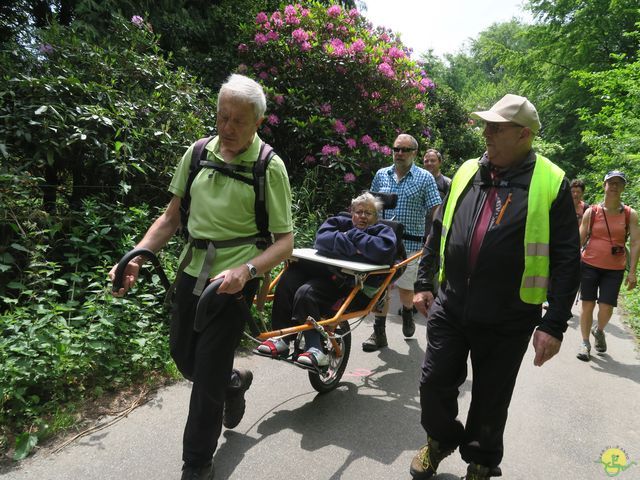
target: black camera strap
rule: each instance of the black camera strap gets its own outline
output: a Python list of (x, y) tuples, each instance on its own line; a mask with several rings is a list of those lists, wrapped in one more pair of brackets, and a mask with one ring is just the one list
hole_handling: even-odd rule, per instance
[(613, 247), (614, 245), (612, 239), (608, 222), (606, 212), (604, 205), (602, 205), (602, 211), (607, 229), (609, 237), (610, 242)]

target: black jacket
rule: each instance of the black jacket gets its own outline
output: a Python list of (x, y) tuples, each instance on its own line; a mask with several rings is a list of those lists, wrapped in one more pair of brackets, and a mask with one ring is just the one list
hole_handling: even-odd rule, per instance
[[(557, 197), (552, 204), (550, 212), (550, 269), (551, 279), (548, 295), (549, 307), (541, 320), (541, 306), (524, 303), (520, 298), (519, 292), (524, 266), (524, 240), (528, 192), (535, 163), (535, 154), (532, 150), (522, 163), (502, 172), (495, 181), (491, 179), (491, 167), (485, 154), (480, 160), (480, 169), (458, 200), (450, 231), (445, 257), (445, 279), (439, 290), (437, 301), (450, 317), (463, 324), (470, 323), (493, 325), (505, 330), (524, 331), (539, 325), (542, 330), (561, 340), (571, 315), (571, 307), (580, 282), (579, 236), (568, 180), (564, 179)], [(500, 223), (496, 224), (497, 210), (493, 215), (479, 251), (474, 269), (469, 268), (469, 249), (475, 225), (489, 188), (494, 182), (498, 188), (497, 211), (511, 192), (511, 202), (506, 206)], [(443, 208), (436, 215), (428, 243), (424, 249), (415, 287), (416, 291), (433, 290), (433, 279), (439, 267), (439, 253), (443, 213)]]

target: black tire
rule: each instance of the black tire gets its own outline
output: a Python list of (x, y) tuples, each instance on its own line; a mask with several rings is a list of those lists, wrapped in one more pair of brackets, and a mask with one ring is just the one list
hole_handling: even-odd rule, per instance
[(325, 373), (321, 374), (313, 372), (309, 372), (309, 380), (313, 388), (320, 393), (326, 393), (335, 389), (339, 383), (343, 375), (347, 365), (350, 354), (352, 338), (350, 332), (350, 324), (345, 320), (339, 324), (334, 333), (341, 338), (335, 338), (342, 350), (342, 356), (337, 358), (334, 350), (329, 343), (328, 356), (329, 354), (329, 366)]

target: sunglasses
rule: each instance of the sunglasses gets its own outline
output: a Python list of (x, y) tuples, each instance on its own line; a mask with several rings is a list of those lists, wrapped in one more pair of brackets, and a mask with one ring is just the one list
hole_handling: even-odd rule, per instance
[(412, 152), (417, 150), (416, 148), (404, 147), (393, 147), (392, 149), (394, 153), (398, 153), (402, 152), (403, 153), (407, 153)]
[(485, 122), (485, 131), (490, 134), (496, 134), (501, 132), (509, 128), (517, 127), (518, 128), (526, 128), (522, 126), (517, 124), (498, 123), (490, 122)]

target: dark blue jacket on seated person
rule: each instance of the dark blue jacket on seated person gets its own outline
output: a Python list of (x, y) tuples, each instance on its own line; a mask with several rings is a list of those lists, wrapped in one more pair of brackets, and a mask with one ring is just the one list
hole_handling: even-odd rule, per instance
[(384, 265), (392, 265), (396, 257), (396, 236), (392, 228), (382, 223), (377, 223), (364, 229), (359, 229), (355, 227), (350, 217), (344, 216), (334, 216), (326, 220), (318, 230), (314, 246), (321, 255), (352, 261)]

